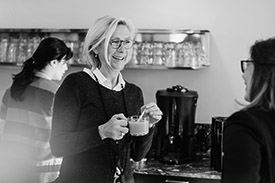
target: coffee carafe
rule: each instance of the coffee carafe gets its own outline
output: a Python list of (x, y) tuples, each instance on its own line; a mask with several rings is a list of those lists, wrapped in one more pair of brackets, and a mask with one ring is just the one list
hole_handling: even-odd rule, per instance
[(166, 90), (157, 90), (156, 97), (157, 103), (159, 107), (163, 113), (162, 119), (158, 123), (155, 136), (153, 141), (156, 147), (155, 152), (156, 159), (163, 163), (170, 164), (178, 164), (192, 162), (194, 159), (194, 136), (195, 116), (198, 94), (196, 91), (192, 91), (180, 85), (176, 85), (171, 88), (167, 88)]

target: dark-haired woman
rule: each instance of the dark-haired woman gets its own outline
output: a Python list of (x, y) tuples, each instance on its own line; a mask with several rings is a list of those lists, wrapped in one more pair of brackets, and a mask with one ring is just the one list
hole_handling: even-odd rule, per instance
[(7, 89), (3, 97), (1, 109), (0, 118), (4, 123), (4, 127), (1, 142), (1, 147), (0, 178), (0, 182), (11, 183), (43, 183), (55, 180), (58, 175), (59, 168), (63, 159), (54, 157), (51, 152), (49, 143), (51, 131), (52, 107), (55, 94), (59, 86), (54, 80), (61, 80), (63, 75), (68, 68), (67, 61), (72, 58), (73, 54), (71, 50), (67, 47), (65, 43), (59, 39), (50, 37), (42, 40), (33, 54), (32, 57), (25, 61), (21, 72), (13, 75), (13, 81), (11, 87)]
[(225, 124), (224, 135), (224, 157), (222, 175), (222, 183), (275, 183), (275, 38), (269, 38), (271, 39), (256, 41), (250, 50), (250, 60), (241, 60), (241, 66), (243, 73), (243, 78), (246, 85), (246, 91), (245, 98), (250, 104), (240, 111), (235, 113), (228, 118)]

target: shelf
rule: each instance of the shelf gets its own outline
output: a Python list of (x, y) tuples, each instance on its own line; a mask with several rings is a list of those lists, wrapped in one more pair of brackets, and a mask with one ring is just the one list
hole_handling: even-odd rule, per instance
[(207, 68), (205, 67), (178, 67), (180, 66), (176, 67), (169, 67), (161, 65), (127, 65), (126, 64), (125, 69), (145, 69), (160, 70), (174, 69), (177, 70), (194, 70), (203, 68)]
[(0, 28), (0, 33), (55, 33), (53, 32), (60, 33), (85, 33), (86, 35), (87, 29), (34, 29), (36, 28), (31, 29), (27, 28), (25, 29), (16, 29), (2, 28), (1, 30)]
[[(0, 67), (6, 67), (4, 66), (11, 67), (20, 67), (24, 64), (22, 63), (12, 63), (4, 62), (0, 62)], [(89, 67), (87, 65), (83, 64), (69, 64), (69, 66), (74, 67)]]
[[(195, 70), (203, 68), (206, 68), (204, 67), (197, 68), (187, 67), (170, 67), (158, 65), (127, 65), (126, 64), (125, 69), (133, 69), (152, 70)], [(23, 64), (14, 63), (0, 62), (0, 67), (21, 67)], [(70, 67), (90, 67), (84, 64), (69, 64)]]
[[(157, 70), (166, 69), (188, 69), (193, 70), (210, 67), (210, 31), (206, 30), (201, 30), (181, 29), (177, 30), (159, 29), (138, 29), (133, 48), (132, 54), (132, 59), (129, 64), (124, 68), (129, 69), (159, 69)], [(0, 29), (0, 65), (20, 66), (26, 59), (30, 57), (42, 39), (46, 37), (56, 37), (65, 41), (68, 47), (70, 47), (74, 53), (72, 61), (70, 64), (71, 66), (84, 65), (82, 58), (82, 53), (85, 36), (88, 29)]]

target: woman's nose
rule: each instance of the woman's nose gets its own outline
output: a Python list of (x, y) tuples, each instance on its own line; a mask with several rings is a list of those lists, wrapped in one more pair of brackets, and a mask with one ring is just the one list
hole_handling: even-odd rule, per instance
[(244, 75), (245, 73), (242, 73), (242, 77), (244, 81), (245, 80), (245, 76)]
[(124, 46), (124, 44), (120, 44), (120, 45), (117, 50), (120, 52), (124, 52), (126, 50)]

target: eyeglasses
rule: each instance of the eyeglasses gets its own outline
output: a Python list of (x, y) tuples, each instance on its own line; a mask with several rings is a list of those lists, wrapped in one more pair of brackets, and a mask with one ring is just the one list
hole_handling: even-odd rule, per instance
[(123, 45), (125, 49), (130, 49), (133, 45), (134, 41), (130, 39), (121, 40), (119, 39), (111, 39), (110, 42), (109, 42), (112, 48), (117, 49), (122, 45)]
[(243, 72), (247, 69), (248, 65), (248, 63), (254, 63), (258, 65), (267, 66), (269, 67), (272, 66), (274, 67), (275, 65), (275, 63), (261, 63), (250, 60), (241, 60), (241, 71)]
[(243, 73), (246, 69), (248, 65), (248, 63), (253, 63), (253, 61), (251, 60), (241, 60), (241, 70)]

